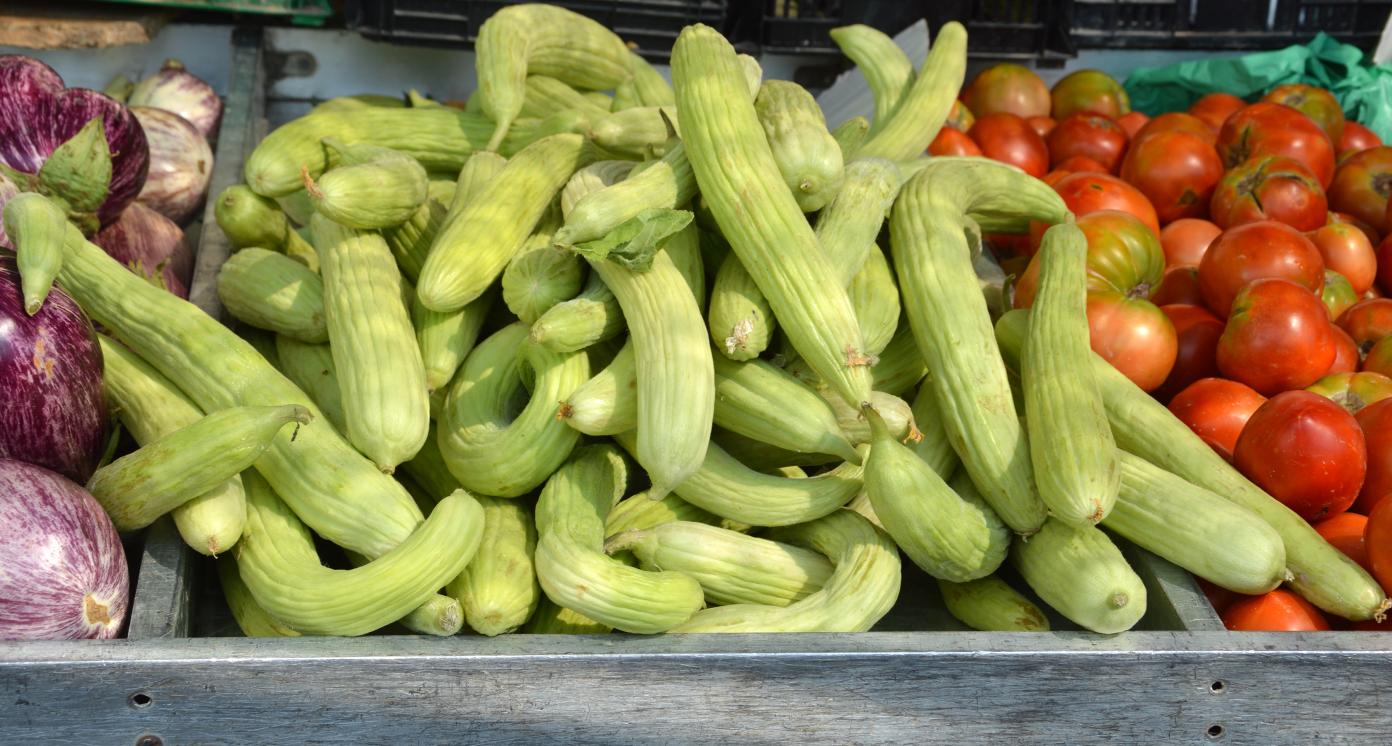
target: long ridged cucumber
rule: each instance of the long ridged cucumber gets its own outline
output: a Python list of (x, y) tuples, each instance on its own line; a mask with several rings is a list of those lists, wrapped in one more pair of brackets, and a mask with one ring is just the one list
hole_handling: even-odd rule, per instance
[[(1294, 577), (1289, 584), (1303, 597), (1330, 613), (1353, 620), (1370, 619), (1388, 606), (1384, 591), (1366, 571), (1318, 535), (1305, 520), (1253, 484), (1213, 451), (1163, 405), (1138, 388), (1103, 359), (1094, 355), (1091, 363), (1099, 385), (1117, 446), (1257, 514), (1280, 534), (1285, 548), (1287, 568)], [(1017, 362), (1028, 324), (1028, 311), (1007, 312), (997, 323), (997, 338), (1007, 359)]]
[(528, 75), (525, 82), (525, 91), (520, 117), (544, 118), (566, 110), (576, 110), (595, 121), (610, 114), (608, 106), (600, 106), (566, 83), (546, 75)]
[[(847, 461), (831, 471), (809, 478), (791, 478), (757, 472), (743, 465), (711, 443), (700, 467), (673, 490), (685, 500), (722, 517), (758, 526), (784, 526), (817, 519), (836, 510), (851, 500), (860, 489), (862, 469), (859, 465)], [(630, 453), (635, 450), (636, 440), (632, 432), (615, 435), (615, 439)]]
[(316, 211), (336, 222), (351, 228), (370, 230), (386, 228), (403, 223), (424, 204), (428, 197), (429, 181), (426, 171), (414, 158), (391, 149), (366, 143), (347, 144), (332, 138), (324, 138), (324, 145), (330, 152), (330, 161), (338, 164), (326, 171), (317, 181), (304, 174), (305, 188)]
[(556, 416), (569, 426), (582, 433), (594, 436), (614, 435), (637, 427), (637, 404), (634, 394), (638, 385), (638, 380), (634, 345), (630, 338), (624, 344), (609, 365), (575, 389), (560, 406)]
[(542, 139), (513, 156), (482, 192), (456, 214), (452, 214), (441, 229), (421, 271), (417, 291), (423, 304), (432, 310), (445, 312), (459, 309), (479, 296), (494, 282), (531, 233), (558, 192), (574, 172), (593, 157), (581, 136), (564, 134)]
[(850, 118), (831, 130), (831, 135), (836, 141), (842, 152), (843, 160), (849, 163), (869, 133), (870, 121), (861, 115)]
[(682, 573), (639, 570), (604, 554), (605, 517), (622, 494), (628, 477), (625, 462), (619, 451), (608, 445), (579, 448), (570, 460), (551, 477), (537, 502), (537, 527), (540, 534), (536, 555), (537, 573), (548, 598), (587, 617), (623, 631), (638, 633), (661, 633), (686, 620), (704, 604), (701, 587), (694, 579)]
[(216, 197), (215, 206), (215, 220), (234, 248), (257, 247), (281, 252), (317, 271), (319, 262), (313, 249), (294, 229), (286, 215), (276, 201), (255, 193), (247, 185), (237, 184), (228, 187)]
[(473, 348), (498, 294), (490, 290), (458, 311), (443, 313), (428, 310), (413, 295), (411, 307), (412, 319), (425, 373), (426, 388), (431, 392), (447, 387), (462, 363)]
[(537, 534), (531, 511), (516, 501), (481, 496), (476, 499), (483, 508), (484, 528), (479, 548), (462, 573), (449, 583), (446, 593), (460, 602), (467, 622), (476, 632), (490, 637), (513, 631), (526, 622), (535, 611), (540, 595), (533, 558), (536, 546)]
[(755, 359), (765, 351), (771, 342), (777, 323), (770, 306), (755, 282), (736, 256), (729, 254), (725, 258), (715, 276), (708, 308), (708, 324), (711, 338), (720, 354), (731, 360), (742, 361)]
[(852, 462), (859, 460), (859, 455), (840, 427), (832, 407), (813, 390), (778, 368), (762, 360), (734, 362), (717, 355), (714, 359), (716, 398), (713, 422), (720, 427), (793, 451), (831, 454)]
[[(406, 540), (380, 558), (351, 570), (332, 570), (321, 565), (311, 534), (260, 475), (248, 472), (245, 476), (248, 501), (247, 531), (235, 549), (240, 575), (260, 606), (277, 619), (306, 634), (341, 635), (364, 635), (404, 616), (424, 604), (468, 563), (479, 547), (484, 519), (478, 503), (462, 491), (446, 497)], [(458, 618), (453, 625), (441, 624), (442, 629), (458, 628)], [(449, 614), (452, 607), (444, 606), (441, 612)], [(457, 617), (459, 612), (456, 604), (451, 611)]]
[(930, 575), (955, 582), (964, 582), (989, 575), (1005, 560), (1011, 539), (1010, 532), (987, 505), (960, 497), (931, 467), (891, 436), (881, 417), (871, 409), (866, 411), (874, 436), (864, 471), (865, 492), (881, 525), (913, 562)]
[[(902, 443), (908, 443), (917, 440), (919, 436), (911, 406), (901, 398), (875, 390), (869, 399), (871, 407), (880, 415), (892, 437)], [(836, 417), (841, 430), (853, 444), (869, 443), (872, 439), (870, 423), (863, 411), (848, 406), (831, 391), (819, 388), (817, 392), (831, 409)]]
[(1073, 526), (1051, 518), (1032, 537), (1015, 541), (1011, 556), (1015, 568), (1040, 598), (1059, 613), (1085, 629), (1104, 634), (1114, 634), (1130, 629), (1143, 617), (1147, 606), (1146, 587), (1117, 548), (1104, 532), (1093, 526)]
[(792, 81), (769, 80), (763, 82), (755, 100), (755, 110), (778, 168), (800, 208), (805, 212), (814, 212), (824, 207), (840, 187), (844, 163), (840, 146), (829, 132), (821, 109), (808, 91)]
[[(514, 322), (482, 341), (466, 359), (451, 388), (438, 427), (439, 447), (449, 469), (467, 490), (496, 497), (517, 497), (542, 484), (565, 460), (579, 439), (579, 433), (554, 418), (556, 402), (563, 400), (589, 376), (589, 361), (585, 353), (554, 353), (527, 342), (528, 326)], [(520, 412), (514, 415), (516, 398), (522, 390), (523, 363), (533, 370), (535, 379), (530, 398)]]
[(1116, 451), (1121, 471), (1121, 496), (1101, 526), (1219, 586), (1244, 594), (1257, 595), (1273, 590), (1286, 579), (1286, 552), (1278, 533), (1253, 512), (1127, 452)]
[(299, 637), (300, 633), (274, 618), (260, 606), (242, 580), (234, 558), (230, 556), (219, 559), (216, 563), (220, 583), (227, 606), (242, 633), (248, 637)]
[(914, 453), (939, 475), (944, 479), (950, 479), (957, 470), (960, 460), (953, 449), (944, 424), (941, 410), (931, 386), (925, 384), (920, 387), (911, 404), (912, 415), (920, 436), (919, 440), (908, 444)]
[(896, 161), (903, 161), (923, 154), (945, 121), (964, 79), (966, 66), (967, 32), (959, 22), (951, 21), (940, 27), (922, 67), (912, 82), (902, 94), (888, 119), (876, 118), (870, 138), (857, 151), (857, 156), (874, 156)]
[(675, 95), (670, 84), (654, 67), (639, 55), (630, 52), (629, 59), (629, 66), (635, 90), (635, 94), (640, 105), (647, 106), (670, 106), (675, 104)]
[[(99, 334), (104, 365), (103, 386), (121, 421), (139, 446), (147, 445), (201, 419), (204, 413), (167, 378), (125, 347)], [(245, 523), (245, 494), (239, 475), (174, 509), (173, 513), (175, 524), (186, 543), (200, 553), (213, 556), (222, 553), (239, 539)]]
[(839, 48), (857, 67), (864, 76), (875, 100), (875, 122), (881, 124), (887, 122), (915, 76), (912, 63), (902, 49), (887, 35), (872, 27), (860, 23), (831, 29), (829, 35)]
[(625, 179), (576, 201), (572, 209), (566, 213), (565, 224), (554, 237), (558, 245), (571, 246), (600, 238), (646, 210), (655, 208), (670, 209), (680, 207), (690, 201), (697, 193), (697, 184), (683, 145), (678, 143), (666, 151), (662, 158)]
[(1027, 200), (1032, 183), (1047, 187), (1002, 163), (998, 169), (952, 164), (947, 168), (926, 167), (905, 184), (894, 207), (891, 222), (894, 261), (909, 322), (921, 354), (933, 376), (928, 379), (942, 409), (952, 443), (967, 470), (997, 514), (1016, 532), (1028, 534), (1039, 528), (1046, 514), (1030, 469), (1028, 445), (1013, 404), (1005, 366), (996, 347), (989, 310), (978, 287), (966, 233), (969, 216), (978, 203), (994, 200), (995, 190), (1013, 187), (1018, 209), (1062, 216), (1064, 209), (1058, 197)]
[(429, 433), (429, 399), (421, 355), (402, 295), (402, 278), (384, 241), (377, 234), (354, 231), (316, 214), (310, 224), (324, 279), (326, 315), (331, 349), (340, 386), (348, 439), (387, 474), (415, 454)]
[(1062, 224), (1049, 228), (1041, 242), (1039, 285), (1020, 362), (1030, 453), (1040, 497), (1052, 516), (1069, 524), (1095, 524), (1104, 519), (1116, 501), (1121, 479), (1114, 442), (1089, 359), (1092, 355), (1087, 315), (1087, 239), (1075, 224)]
[(902, 183), (903, 178), (898, 168), (893, 162), (878, 158), (857, 158), (846, 165), (842, 187), (816, 218), (816, 235), (834, 266), (843, 284), (850, 284), (868, 258)]
[(875, 357), (890, 343), (897, 329), (901, 314), (900, 293), (887, 259), (879, 247), (872, 245), (872, 250), (860, 270), (852, 279), (847, 289), (864, 341), (867, 353)]
[(759, 538), (700, 522), (670, 521), (646, 529), (632, 530), (610, 538), (604, 548), (610, 553), (628, 549), (638, 557), (644, 569), (681, 572), (696, 580), (704, 592), (707, 602), (713, 605), (756, 604), (785, 607), (821, 589), (833, 571), (831, 563), (822, 555), (803, 548)]
[(246, 248), (231, 255), (218, 271), (217, 292), (223, 305), (232, 316), (249, 325), (309, 343), (324, 343), (329, 340), (325, 316), (323, 281), (320, 276), (300, 263), (280, 253), (261, 248)]
[(559, 199), (562, 217), (569, 215), (579, 201), (591, 193), (602, 189), (624, 180), (636, 167), (633, 162), (621, 160), (602, 160), (591, 163), (573, 174), (561, 191)]
[(63, 244), (67, 239), (67, 216), (63, 209), (43, 195), (29, 191), (10, 198), (4, 205), (3, 214), (4, 231), (15, 251), (25, 310), (31, 316), (38, 312), (47, 296), (61, 265), (63, 254)]
[(536, 611), (525, 628), (526, 634), (553, 634), (562, 635), (585, 634), (607, 634), (612, 631), (612, 627), (588, 618), (578, 612), (559, 605), (543, 595)]
[(595, 120), (588, 135), (599, 146), (609, 151), (638, 158), (658, 158), (664, 155), (674, 134), (671, 123), (675, 118), (675, 111), (665, 111), (660, 107), (634, 107), (612, 113)]
[(548, 75), (575, 87), (596, 90), (611, 89), (631, 77), (631, 53), (620, 38), (598, 22), (569, 10), (550, 5), (529, 3), (505, 7), (490, 16), (479, 29), (476, 45), (477, 76), (483, 109), (496, 123), (486, 149), (497, 150), (522, 109), (526, 96), (527, 75), (532, 74)]
[(939, 580), (938, 584), (946, 609), (957, 619), (970, 628), (981, 631), (1020, 632), (1037, 632), (1050, 630), (1048, 618), (1034, 603), (997, 577), (993, 575), (963, 583)]
[(433, 241), (444, 221), (448, 207), (431, 197), (401, 224), (387, 228), (381, 231), (404, 277), (412, 282), (416, 280)]
[(617, 299), (597, 273), (591, 272), (584, 287), (576, 297), (553, 306), (531, 325), (530, 337), (532, 341), (556, 352), (573, 352), (616, 337), (626, 328), (623, 315)]
[(740, 604), (712, 608), (698, 613), (673, 632), (866, 632), (888, 612), (898, 598), (901, 580), (901, 566), (895, 546), (883, 533), (858, 514), (847, 510), (839, 510), (818, 520), (771, 531), (768, 538), (814, 550), (831, 560), (834, 570), (821, 589), (786, 607)]
[(855, 407), (869, 399), (870, 383), (869, 362), (849, 298), (792, 195), (782, 182), (767, 141), (760, 137), (754, 106), (742, 95), (746, 87), (734, 50), (718, 32), (698, 23), (683, 30), (673, 50), (673, 76), (684, 143), (704, 199), (743, 265), (759, 285), (793, 346), (825, 382)]
[(413, 459), (403, 463), (402, 469), (430, 498), (432, 503), (462, 487), (450, 471), (439, 448), (437, 438), (428, 438), (425, 444)]
[(727, 454), (754, 471), (769, 471), (788, 466), (820, 466), (839, 462), (840, 458), (823, 454), (789, 451), (740, 434), (725, 430), (717, 426), (712, 430), (712, 442), (725, 450)]
[(672, 493), (658, 500), (651, 499), (646, 491), (615, 502), (605, 518), (603, 532), (606, 538), (626, 531), (650, 528), (659, 524), (678, 520), (705, 523), (711, 525), (721, 525), (724, 519), (686, 501)]
[(328, 420), (339, 435), (347, 432), (338, 377), (329, 345), (304, 343), (294, 339), (277, 335), (275, 342), (279, 370), (306, 394)]
[(901, 324), (887, 346), (878, 355), (878, 360), (872, 368), (874, 389), (894, 396), (904, 396), (923, 380), (928, 371), (926, 365), (919, 351), (912, 329), (906, 324)]
[(217, 411), (169, 433), (97, 470), (86, 485), (120, 531), (129, 531), (147, 526), (160, 516), (232, 479), (255, 462), (285, 425), (292, 423), (305, 424), (313, 417), (305, 407), (290, 404), (281, 406), (235, 407)]

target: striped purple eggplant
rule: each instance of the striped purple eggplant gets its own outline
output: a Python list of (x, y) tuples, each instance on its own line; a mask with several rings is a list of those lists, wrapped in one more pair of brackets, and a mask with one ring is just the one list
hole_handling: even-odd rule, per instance
[(127, 564), (118, 533), (96, 500), (77, 484), (49, 470), (22, 462), (0, 458), (0, 640), (38, 640), (112, 638), (120, 633), (127, 614), (129, 599), (129, 580)]
[(107, 441), (109, 420), (102, 383), (103, 361), (90, 319), (70, 296), (54, 285), (41, 309), (31, 317), (25, 312), (18, 273), (13, 255), (0, 251), (0, 393), (0, 458), (16, 459), (46, 467), (84, 485), (96, 468)]
[(132, 271), (147, 278), (157, 285), (182, 298), (187, 298), (192, 275), (194, 258), (182, 229), (168, 218), (139, 201), (127, 207), (118, 219), (101, 230), (92, 241)]
[(186, 224), (202, 204), (207, 193), (213, 164), (213, 153), (207, 141), (187, 120), (169, 111), (150, 107), (134, 106), (130, 109), (140, 122), (146, 135), (150, 151), (150, 163), (147, 178), (137, 200), (180, 225)]
[(174, 59), (168, 59), (160, 70), (139, 82), (132, 91), (127, 101), (127, 105), (159, 108), (181, 116), (191, 124), (209, 141), (215, 140), (222, 109), (222, 102), (210, 85), (185, 69), (182, 63)]
[(97, 213), (102, 225), (111, 222), (139, 193), (145, 181), (149, 160), (146, 138), (138, 121), (123, 104), (97, 91), (79, 88), (65, 88), (61, 77), (45, 63), (23, 55), (0, 55), (0, 162), (24, 174), (36, 174), (53, 151), (73, 137), (91, 120), (100, 116), (111, 156), (112, 172), (109, 190)]

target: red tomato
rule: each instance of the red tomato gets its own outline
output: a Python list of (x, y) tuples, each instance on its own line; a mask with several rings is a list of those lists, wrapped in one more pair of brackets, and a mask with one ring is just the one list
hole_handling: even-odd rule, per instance
[(994, 113), (979, 117), (968, 132), (971, 139), (976, 142), (986, 157), (1014, 165), (1037, 177), (1044, 176), (1048, 167), (1048, 151), (1045, 142), (1020, 117), (1007, 113)]
[(1384, 399), (1392, 398), (1392, 378), (1379, 373), (1369, 372), (1340, 372), (1325, 376), (1311, 386), (1307, 390), (1324, 396), (1355, 415), (1364, 408)]
[(1210, 245), (1222, 232), (1221, 228), (1206, 219), (1184, 218), (1169, 223), (1160, 231), (1161, 244), (1166, 257), (1167, 267), (1191, 266), (1196, 268)]
[(1378, 265), (1376, 252), (1364, 233), (1355, 226), (1345, 223), (1329, 223), (1316, 229), (1308, 235), (1319, 251), (1327, 269), (1337, 272), (1346, 278), (1355, 295), (1360, 296), (1371, 288), (1376, 277)]
[(1325, 132), (1333, 143), (1340, 143), (1345, 125), (1345, 116), (1341, 105), (1328, 90), (1305, 84), (1285, 84), (1278, 86), (1270, 91), (1263, 97), (1262, 101), (1280, 104), (1296, 109), (1310, 118)]
[(1130, 112), (1131, 108), (1128, 94), (1117, 80), (1098, 70), (1079, 70), (1068, 75), (1056, 82), (1051, 92), (1052, 102), (1051, 115), (1057, 120), (1061, 120), (1077, 112), (1089, 111), (1101, 114), (1114, 119)]
[(935, 156), (979, 156), (983, 155), (982, 151), (968, 135), (961, 131), (948, 127), (943, 127), (929, 146), (928, 153)]
[(1331, 321), (1335, 321), (1348, 309), (1358, 302), (1358, 295), (1344, 276), (1332, 270), (1326, 270), (1324, 285), (1321, 295), (1321, 300), (1324, 304), (1329, 314)]
[(1331, 323), (1330, 330), (1335, 339), (1336, 355), (1327, 374), (1350, 373), (1358, 371), (1359, 367), (1359, 352), (1351, 337), (1338, 326)]
[(1378, 146), (1355, 153), (1342, 164), (1328, 190), (1329, 203), (1332, 209), (1346, 213), (1380, 230), (1386, 230), (1386, 214), (1389, 196), (1392, 192), (1392, 146)]
[(1225, 228), (1261, 220), (1276, 220), (1302, 231), (1311, 231), (1326, 224), (1328, 207), (1324, 191), (1308, 169), (1295, 160), (1281, 156), (1263, 156), (1250, 159), (1223, 174), (1213, 194), (1210, 209), (1213, 222)]
[[(1074, 171), (1058, 169), (1060, 170), (1052, 170), (1043, 177), (1041, 177), (1041, 181), (1051, 187), (1055, 187), (1060, 180), (1074, 173)], [(1034, 223), (1032, 223), (1032, 235), (1026, 238), (1030, 245), (1031, 254), (1037, 247), (1037, 242), (1042, 236), (1044, 228), (1040, 228), (1037, 235), (1033, 235), (1033, 227)], [(1095, 173), (1103, 173), (1100, 170)]]
[(1085, 172), (1092, 173), (1107, 173), (1106, 166), (1087, 156), (1077, 155), (1068, 158), (1059, 163), (1050, 173), (1061, 173), (1060, 178), (1064, 175), (1071, 173)]
[(1132, 138), (1132, 144), (1138, 143), (1150, 137), (1164, 132), (1179, 131), (1191, 134), (1203, 140), (1211, 146), (1215, 144), (1217, 137), (1216, 130), (1212, 129), (1202, 120), (1192, 115), (1181, 112), (1168, 112), (1157, 116), (1145, 124)]
[(1378, 298), (1359, 301), (1342, 314), (1337, 320), (1338, 325), (1344, 329), (1353, 339), (1362, 355), (1369, 353), (1373, 345), (1385, 337), (1392, 334), (1392, 299)]
[(1049, 89), (1043, 80), (1029, 68), (1014, 63), (1000, 63), (987, 68), (976, 75), (962, 91), (961, 100), (977, 118), (996, 113), (1009, 113), (1023, 118), (1049, 114), (1051, 103)]
[[(1141, 220), (1159, 237), (1159, 222), (1155, 209), (1139, 190), (1114, 176), (1092, 173), (1075, 173), (1061, 179), (1055, 186), (1055, 190), (1062, 196), (1066, 206), (1078, 217), (1101, 210), (1117, 210), (1129, 213)], [(1038, 235), (1043, 236), (1041, 227)]]
[(1392, 500), (1383, 500), (1378, 501), (1369, 514), (1365, 535), (1365, 545), (1370, 572), (1386, 590), (1392, 589)]
[(1267, 396), (1308, 386), (1327, 373), (1335, 359), (1336, 347), (1325, 308), (1318, 298), (1306, 288), (1284, 279), (1271, 278), (1254, 281), (1240, 292), (1234, 302), (1218, 347), (1217, 360), (1219, 369), (1226, 377), (1245, 383)]
[(1220, 615), (1233, 603), (1246, 597), (1242, 595), (1216, 585), (1196, 576), (1195, 578), (1201, 590), (1215, 611)]
[(1127, 153), (1121, 168), (1121, 177), (1145, 195), (1153, 206), (1161, 224), (1184, 218), (1202, 218), (1208, 214), (1210, 201), (1223, 175), (1222, 163), (1212, 145), (1195, 135), (1181, 131), (1166, 131), (1153, 134), (1135, 143)]
[(973, 113), (961, 100), (955, 100), (953, 104), (948, 116), (943, 125), (964, 133), (968, 131), (975, 120)]
[(1339, 141), (1337, 150), (1340, 155), (1380, 146), (1383, 144), (1379, 136), (1368, 128), (1354, 121), (1346, 121), (1342, 136)]
[(1193, 266), (1176, 266), (1167, 269), (1160, 284), (1151, 298), (1152, 302), (1162, 306), (1179, 304), (1203, 306), (1202, 294), (1198, 282), (1198, 268)]
[(1048, 116), (1031, 116), (1026, 119), (1026, 123), (1042, 138), (1046, 137), (1057, 124), (1053, 118)]
[(1091, 346), (1094, 351), (1144, 391), (1154, 390), (1166, 380), (1175, 363), (1178, 352), (1178, 343), (1174, 326), (1165, 314), (1148, 300), (1113, 291), (1098, 291), (1087, 294), (1087, 308)]
[(1200, 98), (1189, 107), (1188, 113), (1200, 119), (1216, 133), (1230, 116), (1248, 105), (1242, 99), (1234, 95), (1226, 93), (1211, 93)]
[[(1087, 268), (1089, 292), (1109, 291), (1122, 293), (1133, 298), (1149, 299), (1163, 276), (1164, 261), (1158, 240), (1141, 221), (1131, 214), (1115, 210), (1101, 210), (1080, 215), (1075, 222), (1088, 240)], [(1038, 280), (1038, 259), (1033, 259), (1016, 284), (1014, 302), (1016, 309), (1032, 306)]]
[(1119, 117), (1116, 121), (1126, 132), (1129, 137), (1134, 137), (1138, 131), (1150, 121), (1149, 117), (1142, 113), (1137, 111), (1133, 111)]
[(1311, 119), (1295, 109), (1278, 104), (1264, 102), (1248, 106), (1230, 117), (1224, 124), (1218, 138), (1217, 149), (1225, 164), (1230, 168), (1250, 159), (1261, 155), (1283, 155), (1299, 161), (1311, 171), (1322, 186), (1329, 187), (1334, 175), (1334, 149), (1329, 137)]
[(1370, 244), (1377, 245), (1380, 240), (1380, 232), (1371, 225), (1348, 214), (1331, 210), (1328, 215), (1328, 222), (1332, 224), (1349, 224), (1359, 229), (1369, 240)]
[(1216, 354), (1217, 344), (1224, 327), (1224, 323), (1199, 305), (1176, 304), (1161, 306), (1161, 309), (1174, 325), (1177, 339), (1177, 353), (1174, 365), (1166, 379), (1154, 393), (1157, 400), (1166, 401), (1199, 379), (1217, 376)]
[(1356, 513), (1344, 512), (1319, 521), (1312, 526), (1325, 540), (1366, 569), (1370, 569), (1365, 542), (1365, 533), (1368, 523), (1368, 517)]
[(1275, 632), (1326, 631), (1330, 629), (1329, 623), (1319, 609), (1294, 593), (1280, 588), (1259, 596), (1249, 597), (1233, 602), (1221, 616), (1225, 625), (1230, 631)]
[(1205, 378), (1194, 382), (1173, 397), (1168, 406), (1171, 412), (1223, 458), (1230, 461), (1240, 434), (1253, 413), (1266, 402), (1266, 398), (1246, 385), (1222, 378)]
[(1392, 376), (1392, 341), (1392, 337), (1383, 337), (1370, 348), (1362, 361), (1360, 369), (1366, 372)]
[(1226, 316), (1238, 292), (1254, 280), (1266, 278), (1281, 278), (1291, 280), (1316, 293), (1322, 292), (1324, 267), (1319, 251), (1310, 240), (1289, 226), (1272, 221), (1262, 221), (1242, 225), (1225, 231), (1210, 246), (1199, 264), (1199, 278), (1206, 305), (1221, 318)]
[(1360, 492), (1367, 466), (1367, 454), (1364, 436), (1354, 416), (1327, 398), (1308, 391), (1286, 391), (1271, 398), (1253, 414), (1239, 438), (1234, 453), (1234, 464), (1243, 474), (1305, 519), (1312, 522), (1347, 510)]
[[(1384, 499), (1392, 494), (1392, 400), (1383, 400), (1368, 405), (1356, 413), (1355, 417), (1361, 428), (1366, 442), (1368, 461), (1365, 479), (1353, 509), (1357, 512), (1369, 515), (1370, 520), (1376, 515), (1375, 507), (1381, 502), (1392, 502)], [(1392, 553), (1392, 542), (1377, 545), (1386, 547)]]
[(1079, 112), (1062, 119), (1048, 135), (1046, 141), (1053, 167), (1058, 168), (1061, 163), (1074, 156), (1086, 156), (1103, 165), (1106, 172), (1115, 173), (1119, 167), (1129, 139), (1125, 130), (1113, 120), (1105, 116), (1089, 112)]
[(1385, 292), (1392, 292), (1392, 232), (1378, 244), (1376, 251), (1378, 269), (1377, 274), (1377, 288)]

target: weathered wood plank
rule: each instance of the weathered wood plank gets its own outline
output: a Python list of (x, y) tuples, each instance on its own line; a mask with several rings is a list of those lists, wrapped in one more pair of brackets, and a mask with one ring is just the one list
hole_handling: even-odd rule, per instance
[(1212, 728), (1227, 743), (1385, 742), (1390, 696), (1383, 682), (1392, 658), (1392, 636), (1369, 633), (1260, 634), (1135, 632), (1111, 637), (1084, 634), (880, 633), (845, 635), (598, 637), (415, 638), (260, 640), (154, 640), (141, 643), (34, 643), (0, 648), (0, 690), (13, 698), (0, 712), (0, 730), (16, 741), (132, 743), (141, 734), (157, 734), (164, 743), (760, 743), (977, 742), (1086, 744), (1204, 742)]
[(149, 43), (174, 15), (171, 11), (146, 8), (116, 7), (91, 3), (49, 2), (7, 2), (0, 12), (0, 45), (37, 49), (85, 49)]

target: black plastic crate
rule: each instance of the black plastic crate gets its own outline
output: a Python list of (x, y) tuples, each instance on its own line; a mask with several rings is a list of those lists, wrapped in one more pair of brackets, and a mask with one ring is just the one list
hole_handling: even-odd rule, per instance
[(1376, 44), (1392, 7), (1391, 0), (1072, 0), (1071, 35), (1078, 48), (1228, 49), (1271, 49), (1307, 41), (1321, 31), (1370, 51)]
[(962, 22), (969, 32), (969, 55), (975, 57), (1004, 58), (1042, 58), (1071, 56), (1072, 50), (1066, 34), (1068, 0), (909, 0), (899, 2), (875, 2), (871, 0), (766, 0), (758, 40), (765, 51), (785, 53), (834, 54), (839, 51), (829, 36), (830, 29), (860, 22), (893, 35), (920, 18), (927, 18), (933, 31), (949, 20)]
[[(482, 23), (501, 7), (518, 3), (492, 0), (347, 0), (345, 7), (346, 26), (366, 37), (396, 43), (431, 46), (472, 47)], [(728, 0), (565, 0), (553, 3), (594, 19), (614, 31), (647, 59), (664, 62), (682, 27), (699, 22), (726, 31), (729, 15)]]

